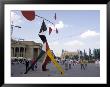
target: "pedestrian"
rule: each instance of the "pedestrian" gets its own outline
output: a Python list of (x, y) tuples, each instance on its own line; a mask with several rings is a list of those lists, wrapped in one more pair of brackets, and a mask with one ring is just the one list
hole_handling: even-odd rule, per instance
[(84, 64), (84, 60), (82, 58), (80, 61), (81, 66), (81, 70), (85, 70)]
[(73, 67), (75, 64), (75, 60), (73, 60)]
[(36, 62), (35, 65), (35, 70), (37, 70), (37, 66), (38, 67)]
[(26, 68), (26, 73), (29, 67), (29, 61), (27, 59), (25, 62)]
[(69, 61), (65, 60), (65, 70), (68, 70), (68, 62)]
[(71, 69), (71, 60), (69, 60), (68, 64), (69, 62), (69, 69)]
[(34, 72), (34, 70), (35, 58), (33, 58), (32, 61), (32, 69)]
[(99, 68), (100, 64), (99, 60), (96, 60), (95, 62), (97, 68), (98, 66)]
[(84, 62), (85, 66), (85, 70), (87, 67), (87, 65), (88, 61), (86, 59)]
[(62, 63), (63, 66), (65, 62), (65, 61), (63, 58)]

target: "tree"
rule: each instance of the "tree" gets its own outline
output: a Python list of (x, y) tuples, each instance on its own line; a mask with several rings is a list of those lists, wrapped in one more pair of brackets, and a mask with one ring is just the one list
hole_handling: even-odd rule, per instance
[(89, 58), (89, 57), (86, 52), (84, 48), (84, 59), (88, 60)]
[(78, 60), (79, 56), (78, 55), (74, 55), (74, 59)]
[(89, 60), (89, 55), (86, 55), (85, 58), (87, 60)]
[(82, 59), (83, 55), (82, 51), (80, 51), (80, 59)]
[(67, 55), (66, 54), (65, 59), (68, 59), (70, 57)]
[(84, 50), (84, 58), (86, 58), (87, 54), (85, 51), (85, 48)]
[(93, 55), (95, 59), (99, 59), (100, 61), (100, 49), (94, 49), (93, 51)]
[(91, 54), (92, 55), (91, 53), (91, 49), (89, 47), (89, 60), (93, 59), (92, 58)]

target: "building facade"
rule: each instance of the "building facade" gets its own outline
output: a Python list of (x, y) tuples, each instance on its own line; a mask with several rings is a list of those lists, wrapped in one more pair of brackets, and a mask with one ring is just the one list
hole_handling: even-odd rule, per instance
[(13, 57), (20, 58), (20, 57), (23, 58), (29, 59), (36, 58), (37, 58), (40, 52), (40, 49), (42, 49), (42, 44), (41, 43), (37, 43), (33, 41), (16, 41), (12, 40), (11, 43), (11, 58), (15, 58)]
[(67, 55), (70, 59), (71, 58), (77, 55), (78, 56), (79, 56), (79, 52), (72, 52), (66, 51), (62, 51), (61, 58), (61, 59), (65, 59)]

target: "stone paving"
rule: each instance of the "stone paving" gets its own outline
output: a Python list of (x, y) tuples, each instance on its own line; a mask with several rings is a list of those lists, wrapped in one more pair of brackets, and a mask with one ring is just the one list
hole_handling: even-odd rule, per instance
[(60, 64), (64, 70), (65, 72), (64, 76), (63, 74), (62, 76), (59, 71), (57, 69), (53, 64), (53, 63), (48, 64), (47, 69), (48, 67), (49, 71), (42, 71), (41, 68), (41, 64), (39, 61), (38, 66), (38, 68), (33, 71), (31, 70), (26, 74), (24, 74), (25, 70), (25, 64), (17, 64), (11, 65), (11, 76), (14, 77), (100, 77), (100, 67), (99, 66), (95, 66), (97, 65), (93, 63), (92, 64), (88, 64), (86, 69), (85, 70), (81, 70), (80, 65), (81, 64), (77, 64), (73, 66), (72, 67), (72, 68), (68, 70), (65, 70), (65, 66)]

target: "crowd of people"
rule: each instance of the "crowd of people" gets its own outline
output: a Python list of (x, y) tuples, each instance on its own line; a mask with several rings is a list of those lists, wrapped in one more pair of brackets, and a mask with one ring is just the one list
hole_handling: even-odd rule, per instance
[[(77, 64), (81, 65), (80, 66), (81, 71), (82, 70), (86, 70), (88, 65), (88, 60), (82, 59), (78, 60), (66, 59), (61, 60), (60, 58), (60, 60), (58, 59), (57, 58), (57, 62), (64, 66), (65, 68), (65, 70), (73, 69), (71, 68), (73, 67)], [(26, 73), (28, 69), (31, 65), (31, 69), (34, 70), (32, 71), (37, 70), (38, 66), (36, 62), (35, 63), (35, 58), (33, 58), (30, 60), (25, 58), (23, 59), (11, 59), (11, 63), (14, 64), (24, 64), (26, 68)], [(97, 60), (93, 63), (96, 64), (97, 67), (100, 66), (100, 62), (101, 61)]]
[(73, 65), (74, 67), (76, 64), (80, 64), (81, 66), (81, 70), (85, 70), (87, 66), (88, 61), (86, 60), (82, 60), (82, 59), (78, 61), (74, 60), (66, 59), (64, 63), (65, 65), (65, 70), (71, 69)]
[[(11, 63), (13, 66), (14, 64), (24, 64), (26, 68), (26, 72), (30, 66), (33, 66), (31, 68), (34, 71), (34, 70), (37, 70), (37, 63), (35, 63), (35, 58), (32, 58), (32, 60), (29, 59), (23, 58), (22, 59), (19, 59), (19, 58), (13, 58), (13, 59), (11, 59)], [(35, 63), (35, 64), (34, 63)]]
[(19, 59), (21, 58), (12, 58), (11, 60), (11, 64), (14, 64), (12, 65), (17, 64), (25, 64), (26, 59), (25, 58)]
[[(82, 70), (86, 70), (89, 62), (88, 60), (81, 58), (83, 59), (78, 60), (66, 59), (61, 60), (57, 60), (58, 63), (62, 63), (60, 64), (65, 66), (65, 70), (68, 70), (75, 66), (77, 64), (81, 65), (80, 66), (81, 71)], [(94, 63), (97, 67), (100, 67), (100, 61), (99, 60), (95, 60)]]

